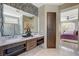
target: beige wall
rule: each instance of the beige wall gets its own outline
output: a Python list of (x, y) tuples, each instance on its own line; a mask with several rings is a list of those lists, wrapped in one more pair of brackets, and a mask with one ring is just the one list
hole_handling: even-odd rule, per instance
[[(47, 5), (45, 6), (45, 14), (46, 16), (45, 16), (46, 24), (47, 24), (47, 12), (56, 12), (56, 48), (58, 49), (60, 44), (60, 40), (59, 40), (60, 39), (59, 33), (60, 33), (58, 29), (59, 29), (59, 11), (58, 11), (58, 6), (55, 6), (55, 5), (52, 6), (52, 5)], [(45, 30), (47, 35), (47, 30)], [(47, 25), (46, 25), (46, 28), (47, 28)], [(48, 39), (46, 38), (46, 39)], [(47, 36), (46, 36), (47, 37)]]
[(38, 11), (39, 13), (38, 12), (39, 24), (39, 34), (43, 34), (44, 36), (45, 30), (44, 32), (45, 28), (45, 6), (41, 6), (43, 7), (40, 7)]
[[(59, 23), (59, 17), (58, 19), (59, 14), (57, 13), (59, 13), (58, 8), (58, 6), (46, 5), (39, 8), (39, 24), (40, 22), (39, 27), (39, 33), (44, 34), (45, 39), (44, 42), (44, 47), (47, 48), (47, 12), (56, 12), (57, 17), (56, 18), (56, 29), (59, 29), (59, 25), (58, 27)], [(60, 38), (59, 34), (59, 30), (56, 30), (56, 48), (59, 48), (59, 43), (60, 45), (59, 41), (60, 42), (59, 38)]]
[(44, 40), (44, 48), (46, 48), (46, 38), (45, 34), (46, 36), (45, 31), (46, 33), (45, 28), (46, 23), (45, 20), (45, 6), (41, 6), (43, 7), (40, 7), (38, 13), (39, 11), (38, 15), (39, 21), (39, 27), (38, 25), (39, 29), (39, 32), (38, 30), (39, 34), (43, 34), (45, 39)]
[(34, 25), (33, 32), (38, 33), (38, 17), (36, 16), (34, 16), (34, 24), (33, 22)]

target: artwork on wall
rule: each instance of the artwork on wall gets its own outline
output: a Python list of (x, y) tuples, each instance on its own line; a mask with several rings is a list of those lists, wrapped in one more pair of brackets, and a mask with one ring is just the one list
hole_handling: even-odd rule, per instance
[(32, 17), (23, 16), (23, 25), (24, 33), (29, 29), (31, 32), (33, 28), (33, 24), (34, 22)]

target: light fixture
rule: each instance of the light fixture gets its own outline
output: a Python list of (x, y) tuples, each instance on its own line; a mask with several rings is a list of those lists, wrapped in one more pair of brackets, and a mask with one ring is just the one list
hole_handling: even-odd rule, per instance
[(69, 16), (67, 16), (67, 20), (69, 20)]

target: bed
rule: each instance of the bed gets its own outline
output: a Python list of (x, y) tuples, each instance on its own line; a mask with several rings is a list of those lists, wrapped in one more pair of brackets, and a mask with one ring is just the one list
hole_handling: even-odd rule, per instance
[(74, 40), (78, 40), (78, 31), (69, 31), (65, 32), (61, 34), (61, 39), (67, 39)]

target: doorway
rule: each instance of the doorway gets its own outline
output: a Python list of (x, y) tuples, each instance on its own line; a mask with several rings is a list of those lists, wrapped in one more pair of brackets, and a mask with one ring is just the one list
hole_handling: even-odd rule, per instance
[(61, 21), (60, 19), (61, 29), (60, 40), (61, 48), (74, 52), (75, 51), (78, 49), (78, 8), (74, 9), (68, 10), (67, 11), (61, 12)]

